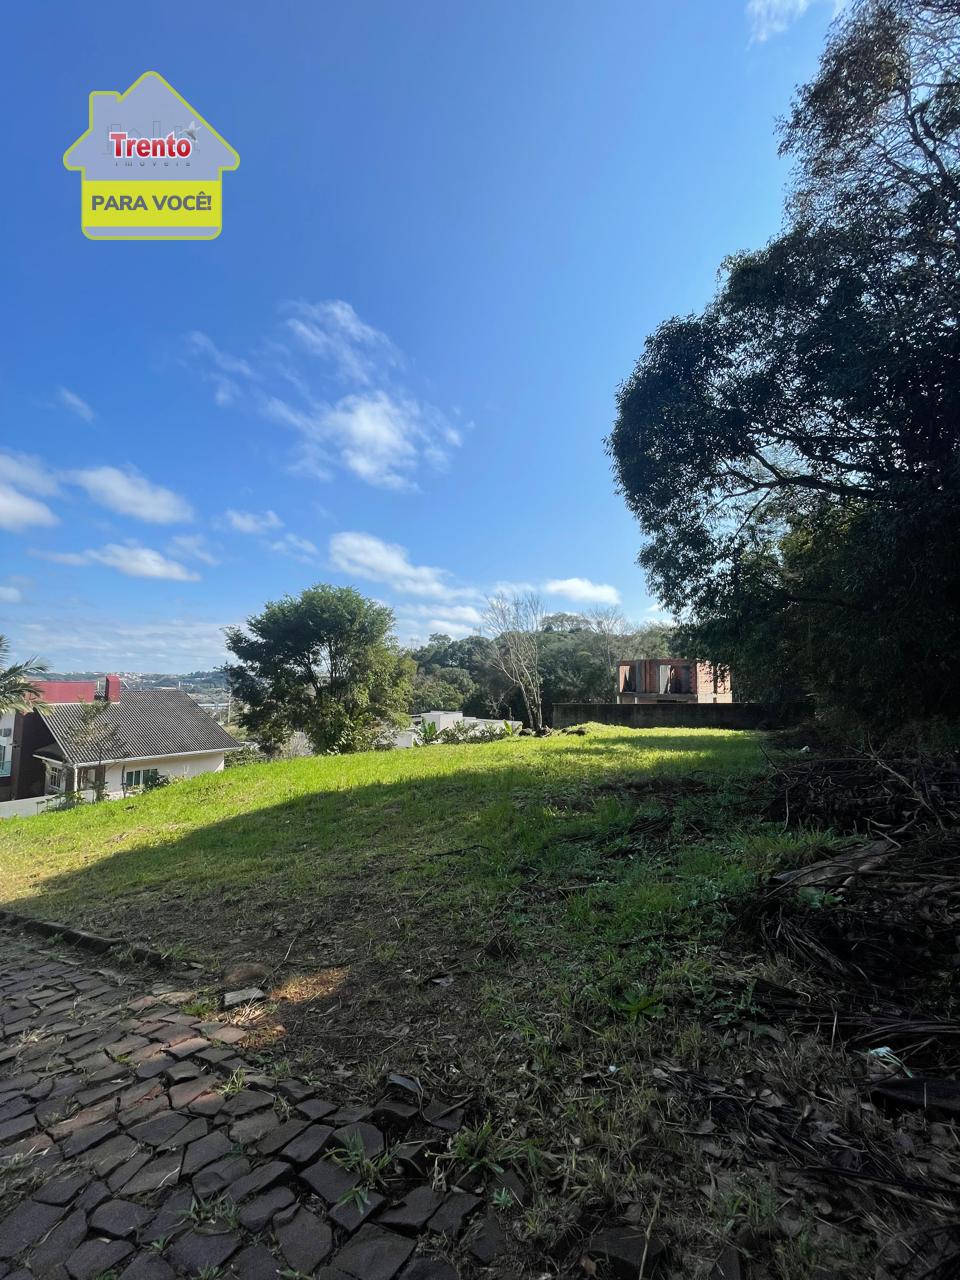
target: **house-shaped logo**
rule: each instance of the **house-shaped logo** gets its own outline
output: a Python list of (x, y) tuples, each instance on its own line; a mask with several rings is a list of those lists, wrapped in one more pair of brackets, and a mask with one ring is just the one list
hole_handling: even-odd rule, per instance
[(149, 71), (140, 76), (126, 91), (94, 91), (89, 96), (89, 128), (63, 155), (65, 167), (81, 173), (81, 228), (89, 239), (213, 239), (222, 229), (222, 171), (237, 169), (240, 155), (157, 72)]

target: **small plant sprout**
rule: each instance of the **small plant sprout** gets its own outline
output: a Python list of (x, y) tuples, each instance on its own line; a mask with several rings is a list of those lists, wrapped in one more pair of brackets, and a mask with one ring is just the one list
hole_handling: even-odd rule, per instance
[(231, 1073), (220, 1087), (219, 1091), (224, 1097), (228, 1098), (242, 1091), (246, 1086), (246, 1074), (244, 1068), (238, 1066)]
[(347, 1195), (347, 1200), (354, 1192), (362, 1192), (366, 1204), (367, 1194), (371, 1189), (383, 1186), (386, 1172), (392, 1164), (395, 1157), (395, 1147), (389, 1147), (377, 1155), (371, 1157), (366, 1154), (361, 1136), (357, 1134), (348, 1134), (343, 1148), (331, 1154), (331, 1159), (347, 1171), (358, 1175), (358, 1184)]

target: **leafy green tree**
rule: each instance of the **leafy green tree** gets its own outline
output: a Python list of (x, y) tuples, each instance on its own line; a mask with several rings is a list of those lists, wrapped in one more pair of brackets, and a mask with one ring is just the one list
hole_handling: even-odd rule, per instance
[(491, 641), (477, 634), (456, 641), (441, 632), (429, 636), (428, 643), (411, 654), (418, 667), (410, 709), (413, 713), (425, 710), (463, 710), (467, 715), (487, 716), (496, 711), (499, 705), (494, 690), (496, 683), (491, 666)]
[(460, 668), (439, 667), (430, 672), (418, 670), (414, 679), (410, 705), (411, 712), (416, 713), (432, 710), (456, 711), (463, 710), (464, 706), (475, 694), (477, 687), (469, 673)]
[(47, 669), (46, 665), (31, 658), (23, 662), (5, 665), (10, 654), (10, 645), (6, 636), (0, 635), (0, 714), (12, 712), (24, 712), (43, 705), (42, 693), (34, 682), (34, 677), (45, 673)]
[(366, 598), (352, 588), (319, 584), (296, 597), (286, 596), (265, 606), (263, 612), (248, 619), (245, 626), (226, 629), (227, 647), (238, 661), (225, 667), (233, 693), (245, 705), (239, 720), (264, 747), (275, 749), (295, 731), (303, 731), (316, 751), (355, 751), (375, 746), (386, 726), (402, 724), (410, 696), (414, 664), (397, 646), (393, 636), (394, 618), (391, 609)]
[(617, 419), (608, 442), (621, 492), (649, 538), (639, 557), (660, 599), (684, 620), (677, 648), (733, 666), (741, 691), (771, 697), (809, 690), (825, 705), (857, 719), (903, 720), (942, 708), (959, 712), (960, 558), (955, 554), (960, 523), (960, 37), (960, 7), (955, 0), (859, 0), (833, 30), (815, 79), (800, 90), (781, 143), (798, 165), (786, 231), (762, 250), (729, 258), (719, 295), (701, 315), (669, 319), (651, 336), (632, 376), (620, 391)]

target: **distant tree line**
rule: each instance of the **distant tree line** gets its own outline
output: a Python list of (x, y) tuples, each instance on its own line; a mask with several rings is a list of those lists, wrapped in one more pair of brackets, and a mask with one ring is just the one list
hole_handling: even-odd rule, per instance
[[(514, 598), (496, 602), (489, 635), (476, 634), (457, 640), (443, 634), (431, 635), (426, 644), (410, 652), (416, 667), (409, 710), (461, 710), (470, 715), (517, 719), (534, 728), (550, 723), (553, 703), (577, 701), (613, 701), (616, 693), (616, 666), (619, 659), (673, 656), (671, 627), (660, 624), (633, 625), (613, 609), (586, 614), (541, 612), (535, 598), (525, 606)], [(518, 619), (518, 610), (527, 616)]]
[(662, 625), (631, 626), (615, 609), (600, 610), (590, 614), (546, 613), (536, 596), (496, 597), (488, 602), (486, 633), (459, 639), (433, 634), (425, 645), (412, 651), (401, 648), (395, 639), (393, 610), (351, 588), (319, 584), (297, 595), (270, 602), (243, 625), (226, 630), (226, 643), (234, 659), (224, 667), (231, 691), (240, 704), (239, 724), (267, 754), (279, 754), (295, 735), (303, 734), (316, 752), (349, 752), (388, 744), (392, 729), (408, 722), (409, 713), (446, 710), (484, 717), (518, 719), (536, 730), (549, 723), (552, 705), (559, 701), (613, 700), (616, 690), (616, 663), (621, 658), (670, 655), (671, 630)]
[(657, 596), (682, 620), (677, 649), (731, 666), (743, 694), (772, 700), (807, 691), (826, 710), (850, 722), (894, 726), (940, 712), (960, 716), (960, 183), (960, 0), (854, 0), (833, 26), (815, 78), (800, 89), (781, 131), (781, 149), (795, 164), (784, 230), (764, 248), (728, 258), (719, 294), (701, 314), (668, 319), (651, 335), (632, 375), (620, 391), (618, 416), (608, 442), (620, 491), (647, 535), (640, 558)]

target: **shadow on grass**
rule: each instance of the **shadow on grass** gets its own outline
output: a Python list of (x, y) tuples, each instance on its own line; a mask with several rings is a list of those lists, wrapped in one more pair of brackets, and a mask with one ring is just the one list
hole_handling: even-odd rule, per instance
[[(313, 1071), (347, 1064), (348, 1077), (385, 1065), (415, 1073), (421, 1063), (472, 1052), (486, 1032), (488, 989), (492, 984), (510, 1004), (515, 981), (526, 981), (524, 955), (535, 968), (552, 938), (576, 946), (571, 930), (595, 929), (593, 909), (578, 924), (555, 887), (565, 871), (577, 874), (583, 846), (563, 847), (565, 825), (610, 822), (610, 786), (662, 775), (666, 784), (695, 772), (720, 790), (727, 779), (763, 768), (751, 734), (661, 734), (623, 733), (411, 752), (251, 766), (173, 786), (146, 796), (20, 822), (16, 842), (24, 893), (4, 896), (11, 909), (143, 943), (218, 967), (252, 959), (271, 969), (271, 1013), (264, 1013), (256, 1047), (289, 1055)], [(513, 940), (502, 956), (485, 951), (487, 942), (508, 934)], [(573, 813), (561, 803), (573, 793), (582, 801)], [(620, 918), (615, 899), (607, 930)]]
[[(544, 834), (551, 797), (576, 786), (589, 794), (614, 781), (693, 771), (715, 779), (758, 767), (752, 735), (728, 732), (663, 734), (626, 732), (535, 743), (424, 749), (404, 763), (397, 752), (368, 759), (351, 757), (249, 767), (177, 785), (146, 796), (70, 812), (20, 821), (9, 864), (24, 882), (39, 888), (10, 895), (2, 905), (19, 912), (118, 931), (128, 938), (164, 948), (172, 934), (178, 947), (193, 933), (201, 952), (227, 929), (270, 928), (271, 913), (279, 910), (285, 922), (353, 894), (366, 901), (372, 915), (378, 896), (385, 906), (419, 884), (427, 891), (455, 866), (461, 894), (497, 878), (497, 865), (533, 848)], [(343, 773), (382, 772), (345, 786)], [(216, 804), (242, 810), (219, 817)], [(139, 844), (134, 827), (150, 833)]]

